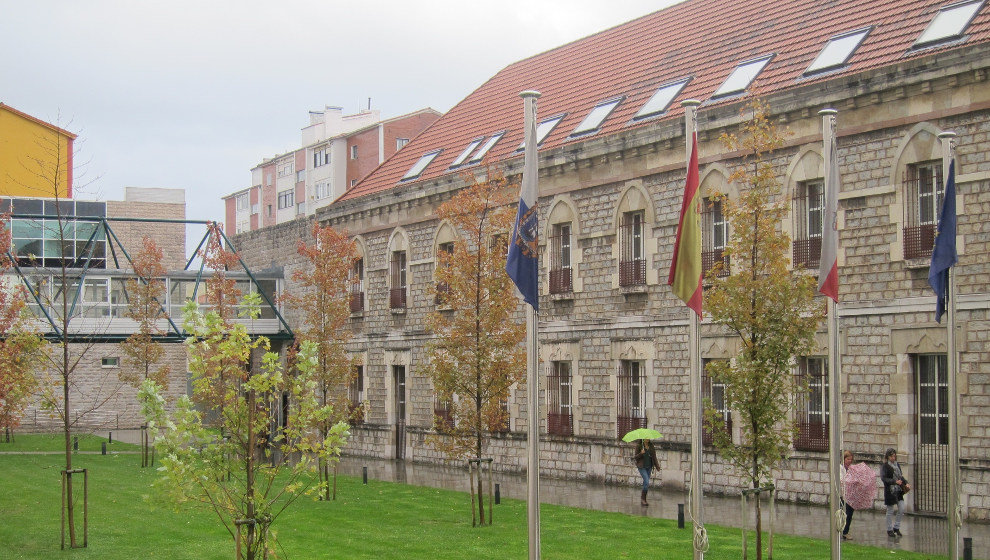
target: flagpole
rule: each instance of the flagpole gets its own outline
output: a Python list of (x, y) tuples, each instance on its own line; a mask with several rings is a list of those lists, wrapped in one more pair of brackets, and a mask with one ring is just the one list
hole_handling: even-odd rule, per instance
[[(694, 560), (703, 560), (707, 543), (704, 526), (703, 497), (703, 416), (700, 362), (700, 322), (697, 314), (691, 310), (689, 328), (689, 365), (691, 400), (691, 497), (690, 504), (694, 535), (693, 540)], [(694, 136), (697, 132), (697, 107), (702, 103), (697, 100), (686, 100), (681, 103), (685, 113), (686, 162), (690, 162), (692, 153)]]
[[(526, 305), (527, 337), (526, 347), (528, 364), (527, 375), (528, 436), (527, 441), (528, 458), (527, 463), (527, 504), (528, 526), (529, 560), (539, 560), (541, 556), (540, 535), (539, 458), (539, 361), (538, 318), (536, 309), (531, 305)], [(524, 100), (524, 137), (525, 141), (523, 181), (531, 180), (535, 185), (538, 171), (536, 132), (536, 102), (541, 93), (534, 91), (524, 91), (519, 94)], [(532, 204), (536, 207), (537, 201), (533, 199)]]
[[(829, 438), (830, 512), (830, 544), (832, 560), (841, 560), (841, 533), (844, 528), (845, 509), (842, 500), (842, 491), (840, 479), (840, 463), (842, 454), (841, 419), (841, 397), (839, 375), (839, 356), (838, 323), (836, 313), (836, 301), (826, 296), (827, 312), (829, 406)], [(823, 109), (818, 114), (822, 116), (823, 124), (824, 179), (826, 204), (834, 205), (838, 198), (838, 192), (830, 192), (838, 189), (839, 183), (837, 173), (835, 132), (837, 111), (833, 109)], [(832, 207), (826, 213), (830, 219), (834, 219), (837, 208)], [(833, 227), (833, 224), (823, 224), (823, 227)]]
[[(946, 297), (947, 325), (947, 391), (949, 396), (948, 403), (948, 462), (946, 510), (948, 523), (949, 559), (959, 559), (958, 542), (958, 533), (962, 522), (959, 489), (959, 449), (957, 416), (958, 412), (956, 331), (955, 316), (955, 276), (950, 266), (947, 271), (948, 281)], [(955, 132), (947, 131), (937, 135), (942, 143), (943, 167), (946, 182), (950, 179), (949, 174), (950, 165), (954, 160), (954, 146)], [(943, 184), (944, 193), (947, 184)], [(955, 238), (951, 243), (955, 247)]]

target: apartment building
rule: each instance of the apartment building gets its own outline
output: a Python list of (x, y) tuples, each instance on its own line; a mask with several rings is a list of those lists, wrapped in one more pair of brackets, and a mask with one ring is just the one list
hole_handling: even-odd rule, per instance
[(351, 115), (344, 115), (340, 107), (327, 106), (321, 111), (310, 111), (308, 125), (301, 130), (301, 148), (266, 159), (251, 170), (251, 187), (224, 197), (226, 228), (228, 232), (239, 233), (290, 221), (302, 216), (309, 216), (334, 201), (439, 118), (440, 114), (432, 109), (423, 109), (409, 114), (382, 120), (378, 109), (364, 111)]

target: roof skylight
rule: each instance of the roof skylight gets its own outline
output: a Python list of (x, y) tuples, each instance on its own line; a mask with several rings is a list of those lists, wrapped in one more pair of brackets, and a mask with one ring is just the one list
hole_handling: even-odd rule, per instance
[(592, 132), (597, 130), (605, 120), (623, 99), (620, 97), (598, 103), (571, 134), (571, 136), (575, 136)]
[(481, 161), (497, 142), (504, 136), (505, 132), (504, 131), (495, 134), (487, 140), (477, 152), (470, 159), (469, 163), (475, 163)]
[(481, 143), (484, 137), (480, 137), (471, 141), (465, 149), (453, 162), (450, 167), (456, 167), (464, 163), (464, 162), (468, 157)]
[(661, 86), (636, 114), (633, 119), (641, 119), (660, 114), (666, 111), (672, 102), (680, 93), (684, 86), (688, 83), (689, 79), (686, 79), (671, 83)]
[(865, 28), (836, 36), (831, 38), (819, 54), (803, 74), (810, 74), (842, 66), (848, 61), (872, 28)]
[[(537, 125), (536, 138), (537, 145), (541, 144), (547, 135), (558, 125), (565, 115), (561, 114), (542, 121)], [(518, 149), (520, 150), (525, 147), (525, 139), (520, 145)]]
[(745, 91), (771, 59), (772, 55), (740, 63), (712, 96), (717, 97), (724, 96)]
[(962, 35), (972, 20), (982, 7), (983, 0), (960, 2), (941, 8), (933, 19), (919, 37), (914, 44), (915, 47), (939, 42)]
[(429, 152), (423, 155), (401, 179), (403, 181), (413, 179), (421, 175), (425, 169), (443, 150), (434, 150), (436, 151)]

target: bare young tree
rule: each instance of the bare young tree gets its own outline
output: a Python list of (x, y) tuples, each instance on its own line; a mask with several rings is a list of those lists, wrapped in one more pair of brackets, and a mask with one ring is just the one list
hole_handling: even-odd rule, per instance
[(83, 270), (97, 257), (95, 239), (100, 238), (100, 221), (77, 219), (70, 210), (73, 203), (69, 196), (69, 175), (79, 175), (73, 163), (79, 159), (70, 153), (71, 143), (64, 130), (45, 128), (35, 135), (35, 150), (21, 162), (25, 172), (25, 190), (46, 198), (42, 217), (33, 222), (41, 228), (45, 248), (39, 255), (15, 250), (15, 257), (22, 270), (26, 269), (30, 298), (44, 315), (51, 330), (47, 336), (49, 343), (40, 355), (39, 368), (41, 377), (38, 396), (40, 403), (61, 425), (64, 437), (65, 468), (63, 474), (65, 498), (65, 524), (68, 528), (69, 546), (75, 548), (80, 546), (77, 534), (75, 507), (78, 497), (74, 492), (72, 454), (72, 429), (112, 399), (121, 385), (116, 379), (110, 379), (109, 369), (99, 378), (80, 382), (79, 375), (86, 357), (94, 346), (94, 337), (78, 336), (77, 321), (84, 313), (78, 297), (83, 288)]

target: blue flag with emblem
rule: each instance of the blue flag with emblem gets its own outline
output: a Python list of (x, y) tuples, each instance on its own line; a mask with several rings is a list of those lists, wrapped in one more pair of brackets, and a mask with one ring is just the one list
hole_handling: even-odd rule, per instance
[(955, 191), (954, 162), (950, 162), (945, 188), (944, 197), (939, 218), (929, 273), (929, 283), (937, 296), (936, 321), (940, 323), (942, 315), (946, 312), (949, 278), (949, 269), (958, 262), (958, 256), (956, 246), (956, 234), (957, 224)]
[(524, 162), (517, 216), (507, 255), (506, 270), (525, 300), (534, 310), (538, 310), (539, 293), (538, 270), (539, 266), (537, 184), (538, 164), (536, 142), (536, 125), (535, 120), (536, 106), (535, 97), (527, 99)]

